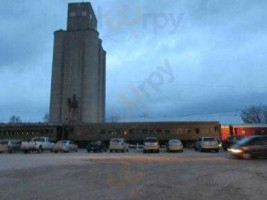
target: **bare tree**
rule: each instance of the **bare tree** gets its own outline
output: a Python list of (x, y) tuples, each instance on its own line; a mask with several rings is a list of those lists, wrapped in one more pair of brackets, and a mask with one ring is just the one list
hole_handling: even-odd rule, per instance
[(45, 113), (44, 118), (43, 116), (43, 121), (47, 123), (48, 121), (49, 123), (49, 113)]
[(19, 123), (23, 122), (22, 121), (20, 117), (18, 116), (13, 115), (10, 119), (9, 122), (10, 123), (14, 124)]
[(241, 117), (244, 123), (254, 123), (258, 124), (263, 123), (267, 123), (267, 107), (265, 106), (251, 106), (245, 109), (241, 112)]
[(263, 112), (264, 122), (265, 123), (267, 123), (267, 106), (265, 106), (265, 108)]
[(118, 115), (114, 115), (116, 114), (110, 116), (110, 120), (109, 121), (114, 123), (119, 121), (120, 120), (120, 116)]
[(148, 118), (149, 116), (149, 114), (145, 112), (143, 113), (138, 117), (144, 118)]

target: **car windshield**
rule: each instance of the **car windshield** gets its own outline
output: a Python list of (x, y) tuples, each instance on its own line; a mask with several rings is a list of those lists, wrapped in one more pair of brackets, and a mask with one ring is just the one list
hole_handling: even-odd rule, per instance
[(207, 141), (218, 141), (214, 138), (205, 138), (202, 140), (206, 142)]
[(149, 138), (144, 140), (145, 143), (148, 142), (154, 143), (157, 142), (157, 139), (153, 138)]
[(22, 142), (18, 140), (10, 140), (10, 143), (13, 144), (20, 144)]
[(43, 138), (34, 138), (33, 141), (36, 142), (44, 142), (46, 140)]
[(58, 141), (59, 144), (66, 144), (68, 142), (64, 140), (61, 141)]
[(112, 139), (111, 142), (117, 142), (117, 143), (121, 142), (121, 139)]
[(93, 141), (95, 142), (91, 142), (90, 145), (100, 145), (101, 143), (101, 141)]
[(0, 144), (8, 144), (8, 141), (2, 141), (4, 140), (0, 141)]
[(181, 143), (181, 141), (179, 140), (170, 140), (169, 143)]
[(251, 138), (245, 138), (241, 140), (237, 143), (238, 147), (240, 145), (246, 144), (249, 140), (250, 142)]

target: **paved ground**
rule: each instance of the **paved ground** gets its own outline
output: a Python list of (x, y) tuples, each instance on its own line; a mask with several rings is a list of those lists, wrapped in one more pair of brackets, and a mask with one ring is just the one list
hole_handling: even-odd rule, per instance
[(207, 199), (230, 200), (252, 200), (250, 199), (261, 200), (266, 199), (267, 193), (267, 159), (247, 160), (240, 160), (231, 158), (226, 152), (217, 153), (201, 153), (186, 149), (184, 153), (176, 153), (142, 154), (141, 152), (119, 153), (89, 154), (84, 151), (67, 154), (62, 153), (54, 154), (50, 153), (38, 154), (0, 154), (0, 199), (39, 200), (55, 199), (74, 200), (98, 200), (151, 199), (155, 200), (162, 199), (202, 200)]

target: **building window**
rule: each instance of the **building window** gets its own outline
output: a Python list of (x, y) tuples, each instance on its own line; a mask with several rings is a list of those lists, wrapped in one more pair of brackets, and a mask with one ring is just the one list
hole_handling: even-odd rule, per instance
[(143, 134), (147, 134), (148, 132), (148, 130), (147, 129), (143, 129)]
[(162, 131), (162, 129), (157, 129), (157, 133), (161, 133)]
[(150, 135), (151, 134), (154, 134), (154, 130), (150, 129), (152, 130), (149, 130)]
[(188, 134), (192, 133), (191, 132), (191, 130), (189, 129), (185, 129), (185, 132)]
[(106, 132), (105, 128), (104, 130), (103, 128), (100, 132), (101, 134), (105, 134)]
[(142, 134), (144, 132), (140, 129), (137, 129), (136, 132), (138, 134)]
[(170, 134), (171, 133), (170, 130), (165, 130), (165, 134)]
[(117, 129), (115, 130), (116, 134), (121, 134), (123, 132), (119, 129)]
[(129, 129), (129, 133), (132, 134), (134, 133), (134, 130), (133, 129)]
[(216, 125), (214, 129), (215, 131), (216, 133), (218, 131), (218, 127)]
[(176, 133), (178, 134), (182, 134), (183, 132), (182, 128), (177, 128)]
[(200, 133), (200, 129), (199, 128), (195, 128), (195, 133), (198, 134)]

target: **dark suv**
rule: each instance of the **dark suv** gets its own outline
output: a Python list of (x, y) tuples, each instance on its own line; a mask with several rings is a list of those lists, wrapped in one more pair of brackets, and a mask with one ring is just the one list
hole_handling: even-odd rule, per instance
[(97, 142), (92, 142), (88, 144), (86, 148), (88, 152), (88, 153), (93, 152), (103, 152), (107, 151), (107, 147), (104, 142), (100, 141), (95, 141)]
[(238, 137), (230, 136), (227, 140), (222, 143), (222, 148), (223, 146), (224, 151), (227, 151), (227, 149), (236, 144), (242, 139), (244, 139), (242, 137)]
[(234, 145), (229, 149), (228, 150), (231, 154), (237, 157), (241, 157), (245, 159), (248, 159), (256, 157), (267, 157), (267, 136), (254, 136), (240, 140), (237, 144)]

